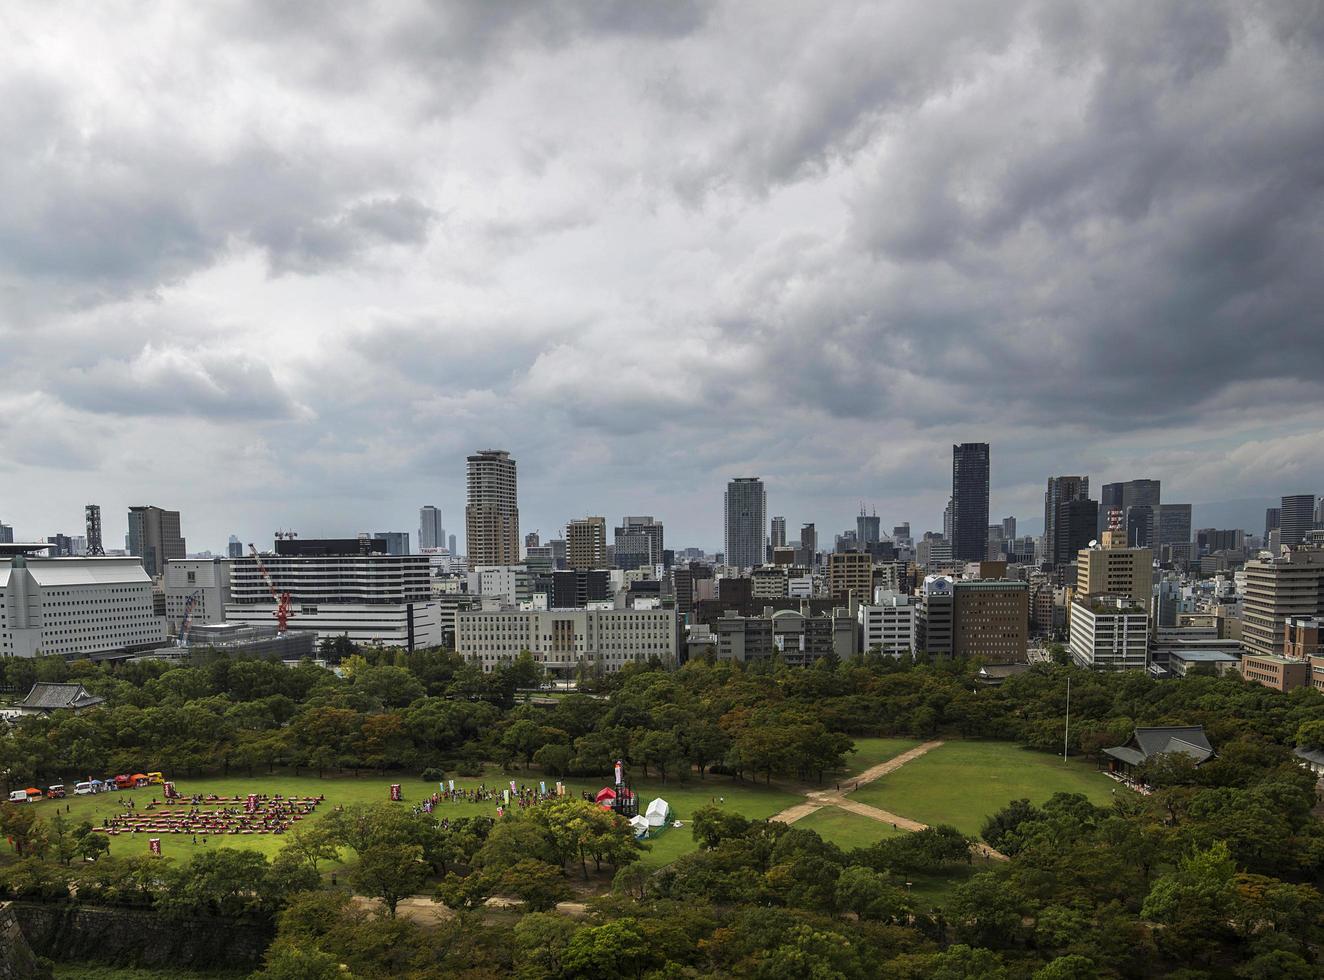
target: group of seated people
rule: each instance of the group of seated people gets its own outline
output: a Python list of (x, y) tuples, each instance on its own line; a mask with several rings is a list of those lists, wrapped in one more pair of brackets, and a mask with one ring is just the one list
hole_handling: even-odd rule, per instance
[(141, 833), (192, 834), (195, 838), (231, 834), (281, 834), (304, 817), (311, 814), (326, 797), (287, 797), (280, 795), (255, 794), (250, 796), (196, 795), (163, 800), (154, 799), (143, 809), (130, 808), (106, 819), (95, 830), (111, 835)]

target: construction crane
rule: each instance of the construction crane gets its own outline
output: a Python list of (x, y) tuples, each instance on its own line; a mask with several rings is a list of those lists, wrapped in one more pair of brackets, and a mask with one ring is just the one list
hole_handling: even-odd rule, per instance
[(186, 597), (184, 612), (177, 642), (178, 647), (188, 647), (188, 637), (194, 606), (203, 593), (198, 589)]
[(288, 621), (290, 617), (291, 593), (278, 591), (272, 578), (267, 568), (261, 559), (254, 544), (250, 543), (248, 546), (252, 557), (276, 604), (274, 615), (277, 621), (278, 635), (286, 634)]

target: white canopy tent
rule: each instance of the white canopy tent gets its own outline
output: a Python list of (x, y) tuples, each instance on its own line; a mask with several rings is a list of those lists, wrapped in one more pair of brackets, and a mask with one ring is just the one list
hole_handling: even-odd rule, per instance
[(657, 798), (650, 802), (645, 812), (645, 816), (650, 827), (663, 827), (671, 820), (671, 809), (667, 801), (661, 798)]

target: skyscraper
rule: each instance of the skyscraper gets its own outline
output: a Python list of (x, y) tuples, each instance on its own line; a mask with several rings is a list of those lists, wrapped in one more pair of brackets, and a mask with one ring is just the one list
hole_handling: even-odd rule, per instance
[(375, 533), (374, 538), (381, 539), (386, 542), (386, 555), (403, 556), (411, 554), (409, 535), (408, 531), (380, 531)]
[(1279, 530), (1281, 522), (1281, 508), (1275, 507), (1266, 509), (1264, 540), (1264, 544), (1267, 549), (1271, 532)]
[(786, 520), (784, 516), (774, 516), (771, 523), (772, 535), (771, 543), (773, 548), (786, 546)]
[[(1044, 544), (1048, 560), (1056, 564), (1063, 561), (1059, 556), (1058, 538), (1055, 531), (1055, 524), (1060, 505), (1065, 501), (1089, 499), (1089, 480), (1087, 476), (1058, 476), (1048, 478), (1044, 499)], [(1075, 553), (1083, 544), (1067, 551), (1066, 563), (1074, 560)], [(1095, 534), (1091, 533), (1090, 538), (1095, 538)]]
[(1152, 514), (1139, 514), (1133, 519), (1127, 516), (1131, 507), (1153, 507), (1161, 502), (1161, 480), (1139, 479), (1129, 481), (1105, 484), (1100, 499), (1100, 533), (1105, 526), (1110, 511), (1116, 509), (1122, 511), (1123, 527), (1133, 526), (1139, 529), (1136, 534), (1148, 537)]
[(230, 558), (236, 558), (243, 557), (243, 544), (235, 534), (230, 534), (227, 544), (227, 556)]
[(650, 516), (626, 516), (620, 526), (614, 528), (614, 560), (617, 568), (628, 569), (657, 565), (663, 563), (664, 535), (663, 525)]
[(169, 511), (153, 506), (130, 506), (128, 514), (128, 549), (131, 555), (140, 557), (149, 576), (156, 577), (164, 573), (165, 561), (173, 559), (182, 559), (186, 557), (186, 543), (181, 534), (180, 513), (176, 511)]
[(606, 567), (606, 519), (597, 515), (569, 521), (566, 528), (567, 558), (569, 568), (573, 570), (602, 569)]
[(952, 532), (951, 537), (953, 558), (962, 561), (982, 561), (986, 555), (990, 489), (990, 453), (988, 443), (964, 443), (953, 446), (951, 517)]
[(467, 458), (466, 544), (469, 569), (516, 564), (519, 560), (519, 514), (518, 510), (516, 462), (506, 450), (481, 450)]
[(858, 547), (872, 554), (876, 550), (881, 538), (880, 518), (876, 514), (870, 515), (866, 513), (862, 503), (860, 513), (857, 517), (856, 530), (856, 539)]
[(767, 528), (766, 492), (761, 479), (755, 477), (733, 478), (728, 484), (724, 499), (725, 562), (732, 567), (751, 568), (761, 566), (765, 561)]
[(446, 537), (442, 522), (442, 515), (440, 509), (432, 505), (425, 505), (420, 510), (420, 525), (418, 538), (420, 550), (425, 551), (429, 549), (444, 548), (446, 544)]
[(448, 552), (453, 558), (457, 553), (457, 538), (455, 534), (448, 534)]
[(1088, 498), (1063, 499), (1058, 503), (1053, 525), (1053, 537), (1046, 541), (1049, 560), (1056, 566), (1066, 565), (1075, 560), (1079, 552), (1088, 546), (1097, 533), (1097, 517), (1098, 503)]
[(815, 523), (810, 522), (802, 525), (800, 533), (800, 545), (797, 560), (800, 564), (810, 568), (816, 567), (817, 561), (818, 542)]
[(1280, 512), (1280, 544), (1293, 547), (1301, 543), (1306, 533), (1313, 528), (1315, 499), (1313, 494), (1282, 496)]

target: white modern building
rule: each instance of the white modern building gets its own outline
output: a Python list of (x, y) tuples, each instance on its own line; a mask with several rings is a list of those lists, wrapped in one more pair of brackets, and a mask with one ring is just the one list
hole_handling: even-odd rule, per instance
[[(432, 596), (428, 556), (422, 555), (395, 556), (376, 554), (266, 555), (260, 556), (278, 592), (291, 595), (289, 629), (316, 631), (319, 640), (346, 635), (352, 642), (414, 649), (441, 645), (443, 639), (439, 606)], [(254, 557), (247, 557), (231, 561), (230, 601), (225, 606), (225, 621), (247, 625), (269, 625), (275, 622), (276, 603)]]
[(1146, 609), (1128, 596), (1089, 596), (1073, 601), (1070, 611), (1070, 652), (1077, 665), (1096, 670), (1145, 670), (1148, 664), (1149, 618)]
[(561, 677), (573, 676), (582, 661), (588, 668), (612, 673), (628, 662), (645, 661), (654, 656), (669, 662), (676, 657), (679, 639), (678, 619), (675, 611), (631, 608), (607, 609), (556, 609), (547, 611), (503, 609), (457, 610), (455, 651), (489, 671), (500, 662), (512, 660), (526, 650), (551, 673)]
[(522, 565), (503, 566), (478, 568), (468, 572), (467, 577), (468, 592), (472, 595), (477, 595), (487, 598), (498, 598), (508, 605), (516, 606), (531, 600), (533, 596), (533, 577), (527, 568)]
[(137, 557), (78, 557), (42, 558), (12, 550), (0, 556), (0, 657), (34, 657), (40, 655), (78, 656), (122, 650), (146, 649), (162, 645), (166, 637), (164, 620), (154, 613), (152, 581)]
[(857, 612), (860, 636), (860, 652), (869, 652), (878, 650), (885, 654), (896, 656), (910, 655), (915, 648), (916, 636), (917, 606), (908, 594), (889, 591), (879, 591), (876, 595), (874, 604), (860, 606)]
[(178, 635), (191, 597), (193, 597), (190, 622), (195, 626), (225, 623), (225, 608), (230, 598), (230, 559), (217, 558), (205, 559), (173, 559), (166, 562), (163, 583), (167, 629), (171, 634)]

